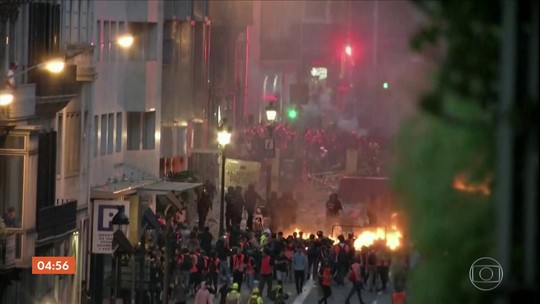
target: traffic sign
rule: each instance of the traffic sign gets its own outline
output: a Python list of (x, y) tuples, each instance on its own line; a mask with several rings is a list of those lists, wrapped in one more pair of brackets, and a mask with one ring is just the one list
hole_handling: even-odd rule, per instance
[(267, 138), (265, 139), (264, 140), (264, 149), (265, 157), (268, 158), (274, 158), (275, 156), (275, 139), (273, 138)]

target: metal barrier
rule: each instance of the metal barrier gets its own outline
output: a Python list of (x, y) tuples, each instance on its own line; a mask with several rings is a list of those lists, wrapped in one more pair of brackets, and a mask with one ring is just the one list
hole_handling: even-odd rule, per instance
[(16, 238), (15, 234), (11, 233), (4, 236), (0, 241), (0, 269), (7, 269), (11, 268), (15, 266), (16, 246)]
[(336, 192), (338, 188), (339, 182), (339, 178), (346, 173), (343, 171), (328, 171), (330, 172), (312, 173), (308, 173), (308, 179), (314, 186), (319, 187), (332, 192)]

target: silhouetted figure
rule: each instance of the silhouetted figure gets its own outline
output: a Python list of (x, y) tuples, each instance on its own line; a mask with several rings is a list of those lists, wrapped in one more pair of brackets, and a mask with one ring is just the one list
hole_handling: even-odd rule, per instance
[(209, 190), (204, 187), (202, 187), (199, 192), (199, 196), (197, 204), (197, 210), (199, 218), (199, 225), (198, 225), (200, 232), (204, 229), (206, 223), (206, 219), (210, 209), (211, 209), (212, 205), (212, 200), (210, 195), (208, 191)]
[(226, 208), (226, 215), (225, 213), (226, 220), (226, 224), (225, 224), (228, 230), (232, 226), (233, 222), (233, 215), (235, 207), (236, 201), (235, 189), (231, 186), (227, 187), (227, 192), (225, 196)]
[(235, 189), (235, 204), (233, 210), (233, 225), (236, 225), (240, 226), (242, 219), (242, 215), (245, 203), (243, 195), (243, 191), (241, 186), (236, 186)]
[(247, 218), (246, 229), (251, 230), (253, 230), (253, 217), (257, 206), (261, 198), (259, 194), (255, 191), (255, 187), (253, 184), (249, 184), (248, 189), (244, 192), (245, 207), (247, 214)]

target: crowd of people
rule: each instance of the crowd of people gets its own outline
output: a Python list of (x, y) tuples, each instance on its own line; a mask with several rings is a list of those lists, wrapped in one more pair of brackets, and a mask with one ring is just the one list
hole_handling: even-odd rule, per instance
[[(194, 297), (194, 304), (213, 303), (214, 297), (224, 304), (262, 303), (264, 295), (275, 303), (284, 303), (289, 296), (283, 289), (283, 282), (294, 282), (297, 294), (301, 294), (305, 283), (310, 277), (319, 282), (322, 293), (319, 303), (327, 303), (332, 293), (332, 284), (345, 285), (345, 278), (352, 282), (352, 287), (348, 295), (346, 304), (356, 292), (360, 303), (364, 303), (361, 295), (362, 291), (385, 291), (389, 284), (390, 254), (384, 244), (376, 244), (370, 248), (364, 247), (358, 253), (354, 247), (354, 236), (350, 233), (347, 238), (340, 235), (337, 243), (319, 231), (316, 235), (311, 234), (307, 238), (301, 232), (286, 236), (281, 232), (274, 233), (267, 229), (261, 233), (243, 230), (236, 227), (227, 232), (214, 243), (208, 227), (200, 233), (197, 226), (190, 231), (188, 238), (178, 237), (174, 245), (175, 255), (169, 271), (173, 281), (173, 288), (170, 295), (178, 304), (185, 303), (189, 296)], [(151, 303), (159, 303), (163, 289), (159, 286), (164, 272), (159, 257), (151, 256), (152, 265), (151, 276), (157, 279), (151, 281)], [(404, 297), (406, 274), (405, 258), (392, 261), (394, 266), (393, 285), (394, 293)], [(241, 290), (248, 288), (250, 296), (242, 300)]]
[[(296, 222), (296, 216), (298, 208), (298, 204), (291, 191), (284, 191), (279, 198), (277, 192), (271, 192), (270, 196), (264, 205), (264, 209), (260, 208), (263, 202), (262, 198), (255, 188), (253, 184), (249, 184), (245, 192), (241, 186), (229, 186), (225, 195), (225, 226), (229, 229), (236, 226), (240, 226), (244, 213), (246, 217), (245, 229), (250, 231), (261, 233), (265, 225), (264, 218), (268, 217), (272, 219), (268, 227), (275, 232), (279, 226), (286, 230), (290, 228), (292, 224)], [(215, 187), (207, 180), (197, 192), (198, 196), (197, 204), (198, 220), (198, 226), (201, 231), (206, 225), (207, 216), (211, 208), (215, 193)], [(287, 213), (282, 211), (287, 209)]]
[[(288, 236), (276, 229), (291, 226), (295, 221), (297, 204), (291, 193), (283, 193), (280, 198), (274, 192), (264, 208), (271, 222), (266, 226), (263, 222), (260, 208), (261, 198), (251, 184), (243, 193), (241, 187), (228, 187), (226, 197), (226, 233), (215, 238), (204, 221), (205, 217), (201, 217), (198, 224), (190, 230), (174, 216), (169, 217), (169, 237), (172, 245), (168, 272), (172, 282), (169, 297), (179, 304), (184, 303), (192, 296), (195, 304), (213, 303), (214, 299), (226, 304), (261, 304), (264, 296), (276, 303), (285, 303), (289, 295), (283, 291), (283, 284), (287, 282), (294, 283), (297, 294), (302, 294), (305, 281), (312, 277), (319, 284), (322, 296), (319, 303), (328, 303), (333, 284), (343, 285), (346, 279), (353, 283), (346, 304), (355, 293), (363, 304), (361, 290), (380, 291), (387, 289), (389, 279), (390, 253), (384, 243), (362, 248), (358, 253), (354, 246), (355, 236), (351, 233), (345, 238), (342, 234), (335, 241), (324, 235), (323, 231), (308, 235), (297, 231)], [(162, 242), (158, 238), (153, 245), (150, 240), (148, 260), (151, 265), (150, 303), (157, 303), (161, 301), (163, 290), (161, 284), (164, 273), (164, 258)], [(326, 204), (328, 216), (336, 216), (343, 209), (338, 197), (332, 194)], [(206, 204), (213, 199), (214, 188), (206, 182), (199, 192), (199, 204)], [(393, 284), (394, 291), (404, 291), (404, 276), (392, 276), (399, 280)], [(245, 227), (241, 229), (242, 220), (244, 211)], [(398, 266), (402, 264), (400, 260), (392, 263)], [(249, 296), (241, 292), (247, 288)], [(165, 228), (165, 219), (160, 221)]]

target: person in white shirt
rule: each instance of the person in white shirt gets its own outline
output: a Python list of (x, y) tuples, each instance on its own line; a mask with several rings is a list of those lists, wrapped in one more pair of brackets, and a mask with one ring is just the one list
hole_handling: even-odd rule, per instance
[(6, 84), (9, 89), (14, 89), (16, 88), (15, 81), (15, 73), (18, 66), (16, 61), (12, 61), (10, 64), (9, 69), (6, 75)]

